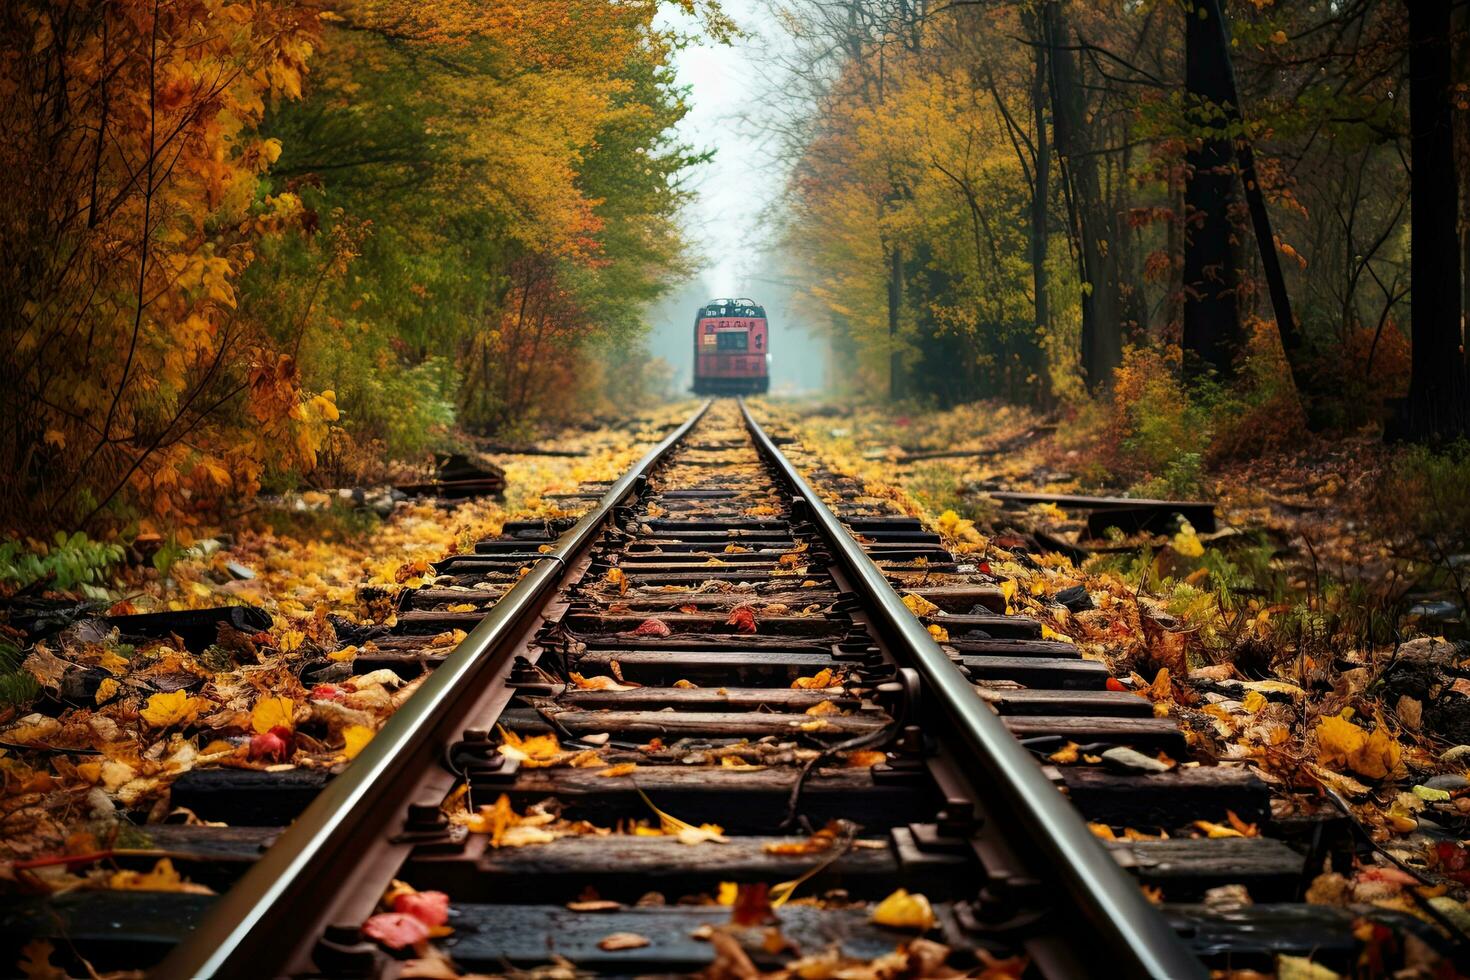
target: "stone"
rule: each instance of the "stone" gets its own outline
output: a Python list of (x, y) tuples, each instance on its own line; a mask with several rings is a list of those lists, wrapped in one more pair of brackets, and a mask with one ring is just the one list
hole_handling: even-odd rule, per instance
[(1453, 763), (1470, 763), (1470, 744), (1463, 744), (1454, 746), (1444, 751), (1439, 757), (1441, 761)]

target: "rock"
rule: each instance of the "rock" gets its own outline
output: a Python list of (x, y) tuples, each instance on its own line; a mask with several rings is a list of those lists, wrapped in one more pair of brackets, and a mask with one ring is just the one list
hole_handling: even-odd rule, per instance
[(1168, 771), (1170, 767), (1162, 762), (1128, 747), (1115, 747), (1102, 753), (1102, 758), (1105, 762), (1127, 770), (1147, 772), (1163, 772)]
[(1421, 784), (1430, 789), (1441, 790), (1452, 792), (1470, 787), (1470, 780), (1463, 775), (1457, 774), (1443, 774), (1432, 777)]
[(1398, 662), (1419, 665), (1431, 665), (1439, 667), (1450, 667), (1462, 656), (1467, 645), (1464, 641), (1449, 641), (1442, 637), (1420, 637), (1408, 641), (1399, 646), (1396, 652)]
[(1462, 744), (1453, 747), (1444, 751), (1439, 757), (1441, 761), (1452, 763), (1470, 763), (1470, 744)]
[(251, 569), (237, 562), (231, 561), (226, 563), (226, 569), (231, 576), (237, 580), (251, 580), (256, 577), (256, 573)]
[(1060, 591), (1054, 596), (1055, 601), (1073, 613), (1094, 609), (1094, 604), (1085, 586), (1078, 585)]

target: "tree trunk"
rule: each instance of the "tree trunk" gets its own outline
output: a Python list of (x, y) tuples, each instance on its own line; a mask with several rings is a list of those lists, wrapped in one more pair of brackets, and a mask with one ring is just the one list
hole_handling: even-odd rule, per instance
[(1429, 441), (1451, 440), (1467, 430), (1467, 375), (1461, 319), (1460, 244), (1457, 227), (1458, 191), (1454, 162), (1451, 107), (1450, 0), (1407, 0), (1410, 50), (1411, 209), (1411, 301), (1412, 343), (1410, 387), (1401, 432), (1412, 440)]
[(888, 288), (888, 326), (890, 349), (890, 399), (897, 400), (903, 396), (902, 374), (902, 358), (899, 346), (899, 336), (902, 300), (904, 288), (904, 274), (902, 248), (895, 243), (890, 250), (890, 266)]
[(1206, 23), (1214, 25), (1215, 42), (1221, 62), (1227, 67), (1225, 82), (1227, 88), (1228, 118), (1241, 132), (1236, 138), (1235, 149), (1241, 182), (1250, 215), (1275, 320), (1295, 386), (1299, 392), (1304, 390), (1306, 381), (1300, 332), (1293, 313), (1275, 238), (1255, 165), (1253, 147), (1244, 129), (1242, 108), (1230, 53), (1229, 36), (1220, 0), (1207, 0), (1209, 15)]
[(1230, 99), (1228, 80), (1230, 67), (1218, 39), (1221, 31), (1215, 3), (1202, 0), (1185, 4), (1186, 32), (1186, 117), (1192, 128), (1192, 143), (1186, 159), (1188, 173), (1185, 194), (1185, 242), (1183, 280), (1184, 297), (1182, 335), (1186, 376), (1231, 378), (1242, 337), (1237, 301), (1238, 272), (1232, 255), (1229, 210), (1234, 200), (1235, 177), (1231, 165), (1231, 147), (1223, 107)]
[(1046, 47), (1050, 62), (1051, 101), (1056, 150), (1064, 165), (1063, 174), (1071, 186), (1076, 212), (1082, 314), (1081, 347), (1083, 373), (1088, 389), (1095, 392), (1109, 388), (1115, 368), (1121, 364), (1122, 342), (1115, 221), (1108, 202), (1103, 199), (1097, 157), (1086, 142), (1085, 105), (1076, 53), (1059, 49), (1071, 47), (1072, 38), (1057, 0), (1048, 0), (1043, 12)]
[[(1032, 94), (1032, 108), (1035, 133), (1035, 175), (1031, 213), (1030, 246), (1034, 295), (1034, 328), (1024, 347), (1025, 365), (1038, 402), (1045, 405), (1050, 399), (1050, 388), (1046, 354), (1042, 342), (1050, 328), (1046, 263), (1048, 243), (1049, 178), (1051, 166), (1051, 147), (1048, 139), (1046, 113), (1047, 91), (1047, 55), (1045, 47), (1036, 44)], [(1039, 24), (1034, 24), (1033, 36), (1040, 37), (1042, 32)]]

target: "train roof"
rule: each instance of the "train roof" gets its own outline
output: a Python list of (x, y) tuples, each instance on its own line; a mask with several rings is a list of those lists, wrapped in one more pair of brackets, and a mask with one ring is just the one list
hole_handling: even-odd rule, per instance
[(700, 310), (700, 316), (728, 316), (765, 317), (764, 308), (756, 303), (753, 299), (745, 298), (716, 298), (707, 302)]

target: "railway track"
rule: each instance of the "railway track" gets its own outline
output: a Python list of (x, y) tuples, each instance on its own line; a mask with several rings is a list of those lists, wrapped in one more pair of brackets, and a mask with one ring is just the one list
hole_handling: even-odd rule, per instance
[[(1003, 590), (921, 525), (808, 459), (803, 473), (741, 403), (709, 403), (614, 484), (582, 491), (594, 508), (573, 525), (508, 525), (505, 536), (438, 563), (434, 583), (402, 595), (397, 628), (354, 668), (431, 675), (344, 773), (199, 770), (175, 783), (174, 803), (231, 826), (147, 827), (155, 847), (224, 895), (89, 893), (4, 925), (63, 937), (102, 969), (158, 962), (156, 976), (392, 976), (402, 963), (360, 931), (393, 881), (449, 895), (453, 933), (439, 942), (461, 970), (501, 974), (563, 957), (583, 972), (622, 976), (699, 972), (734, 942), (759, 970), (836, 947), (843, 958), (872, 961), (919, 933), (874, 922), (874, 906), (899, 889), (925, 895), (950, 966), (964, 970), (1023, 956), (1030, 975), (1195, 977), (1216, 969), (1271, 969), (1282, 952), (1347, 968), (1358, 954), (1354, 914), (1299, 902), (1304, 885), (1331, 855), (1332, 824), (1273, 824), (1267, 787), (1242, 767), (1147, 764), (1159, 752), (1187, 759), (1183, 733), (1134, 694), (1106, 689), (1107, 670), (1023, 617), (1007, 615)], [(1277, 836), (1203, 839), (1177, 835), (1195, 821), (1231, 818), (1275, 829)], [(1044, 759), (1068, 740), (1117, 765), (1057, 768)], [(1170, 839), (1101, 842), (1088, 823), (1167, 830)], [(425, 642), (453, 627), (470, 633), (451, 654)], [(1220, 886), (1247, 886), (1255, 903), (1219, 902)], [(736, 912), (713, 903), (725, 882)], [(1152, 905), (1139, 886), (1159, 890), (1169, 904)], [(772, 898), (781, 931), (769, 932)], [(483, 608), (456, 613), (469, 596)]]

